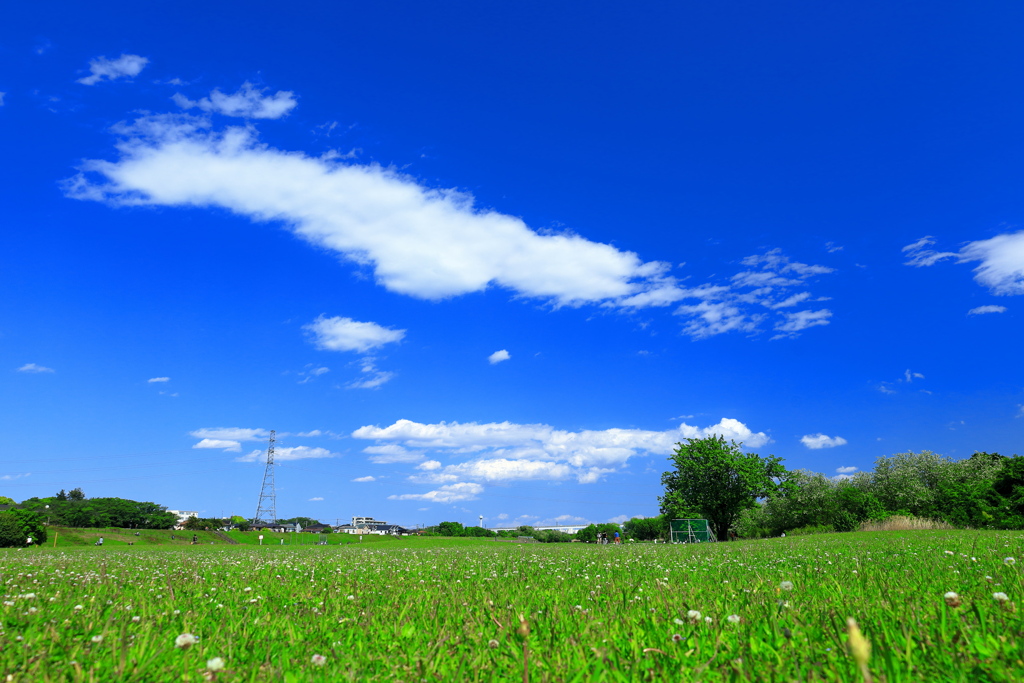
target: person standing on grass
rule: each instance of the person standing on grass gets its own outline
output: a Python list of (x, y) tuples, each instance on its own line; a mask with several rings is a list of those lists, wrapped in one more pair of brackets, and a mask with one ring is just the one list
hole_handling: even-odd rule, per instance
[(614, 533), (614, 543), (616, 544), (620, 544), (620, 535), (618, 531), (617, 531), (615, 532)]

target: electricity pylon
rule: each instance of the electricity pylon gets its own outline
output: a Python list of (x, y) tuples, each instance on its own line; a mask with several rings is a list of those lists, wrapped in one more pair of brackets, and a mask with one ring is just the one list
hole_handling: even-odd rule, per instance
[(253, 525), (260, 523), (276, 523), (276, 498), (274, 472), (274, 455), (275, 431), (271, 430), (269, 440), (264, 477), (256, 514), (252, 521)]

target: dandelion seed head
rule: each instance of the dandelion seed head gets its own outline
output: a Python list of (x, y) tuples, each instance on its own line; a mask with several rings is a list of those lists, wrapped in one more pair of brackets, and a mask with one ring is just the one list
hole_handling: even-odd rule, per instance
[(189, 633), (185, 633), (178, 635), (175, 639), (175, 647), (186, 649), (199, 642), (199, 637)]

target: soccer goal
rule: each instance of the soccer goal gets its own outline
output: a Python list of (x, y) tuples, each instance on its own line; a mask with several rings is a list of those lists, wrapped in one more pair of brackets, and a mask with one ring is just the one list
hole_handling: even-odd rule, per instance
[(692, 543), (713, 542), (717, 541), (714, 532), (706, 519), (675, 519), (670, 521), (670, 541), (673, 543)]

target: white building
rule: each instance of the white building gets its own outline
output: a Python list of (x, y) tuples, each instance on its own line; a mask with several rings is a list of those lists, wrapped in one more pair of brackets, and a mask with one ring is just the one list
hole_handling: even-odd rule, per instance
[(176, 526), (183, 526), (190, 517), (199, 517), (198, 511), (188, 511), (169, 509), (166, 511), (177, 516)]
[(357, 517), (353, 516), (351, 524), (354, 527), (358, 527), (368, 525), (385, 525), (389, 523), (384, 521), (376, 520), (372, 517)]

